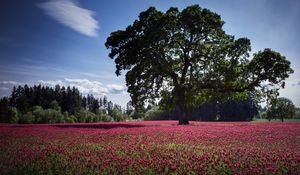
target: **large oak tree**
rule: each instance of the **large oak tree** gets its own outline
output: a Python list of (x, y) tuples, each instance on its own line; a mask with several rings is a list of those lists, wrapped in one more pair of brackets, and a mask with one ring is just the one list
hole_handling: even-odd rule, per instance
[[(188, 118), (186, 111), (188, 106), (197, 104), (204, 99), (228, 99), (238, 97), (250, 91), (264, 93), (268, 92), (277, 93), (279, 87), (284, 87), (284, 81), (293, 71), (290, 67), (290, 63), (284, 56), (270, 49), (265, 49), (253, 55), (252, 59), (249, 58), (251, 49), (250, 40), (246, 38), (241, 38), (235, 39), (234, 36), (226, 34), (222, 27), (224, 24), (219, 15), (197, 5), (193, 5), (186, 8), (181, 11), (172, 7), (165, 12), (159, 11), (152, 7), (145, 11), (140, 13), (139, 18), (136, 20), (124, 30), (119, 30), (111, 33), (105, 44), (110, 51), (109, 56), (116, 62), (116, 74), (120, 75), (122, 70), (126, 70), (126, 81), (133, 104), (136, 107), (143, 105), (147, 100), (160, 99), (169, 99), (170, 107), (175, 107), (179, 112), (179, 124), (188, 124)], [(274, 87), (266, 92), (266, 87)]]

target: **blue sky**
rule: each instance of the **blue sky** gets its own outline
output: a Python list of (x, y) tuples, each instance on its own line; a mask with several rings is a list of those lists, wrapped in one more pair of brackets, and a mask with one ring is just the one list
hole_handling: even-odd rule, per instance
[(201, 1), (187, 0), (183, 1), (177, 0), (164, 1), (128, 0), (113, 1), (77, 0), (0, 0), (0, 96), (8, 95), (15, 84), (36, 84), (40, 83), (48, 85), (58, 84), (76, 86), (84, 93), (93, 93), (97, 96), (107, 95), (113, 102), (124, 105), (130, 98), (126, 91), (124, 76), (115, 77), (115, 66), (112, 60), (107, 57), (109, 51), (105, 48), (104, 44), (110, 33), (116, 30), (123, 29), (135, 20), (140, 12), (146, 10), (150, 6), (154, 6), (158, 9), (164, 11), (173, 6), (182, 9), (189, 5), (198, 4), (219, 14), (225, 22), (224, 28), (227, 33), (239, 37), (247, 37), (251, 40), (253, 52), (267, 48), (271, 48), (286, 56), (291, 62), (295, 72), (287, 81), (286, 88), (280, 91), (282, 96), (292, 99), (296, 105), (300, 107), (300, 31), (300, 0), (254, 0), (248, 1), (236, 0), (232, 1), (206, 0)]

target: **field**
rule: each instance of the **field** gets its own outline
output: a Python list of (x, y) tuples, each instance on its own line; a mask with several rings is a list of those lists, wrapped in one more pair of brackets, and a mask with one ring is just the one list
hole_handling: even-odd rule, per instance
[(261, 122), (233, 122), (229, 123), (215, 122), (193, 122), (188, 126), (178, 126), (176, 121), (144, 121), (138, 122), (79, 124), (33, 125), (0, 125), (0, 174), (300, 174), (300, 123), (296, 122), (273, 123)]

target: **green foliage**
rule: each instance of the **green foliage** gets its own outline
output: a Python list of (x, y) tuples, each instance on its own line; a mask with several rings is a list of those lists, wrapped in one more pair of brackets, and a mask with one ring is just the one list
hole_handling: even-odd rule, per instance
[(294, 118), (296, 119), (300, 119), (300, 108), (296, 108)]
[(19, 118), (18, 117), (18, 112), (16, 108), (9, 108), (8, 113), (9, 123), (18, 123)]
[(83, 109), (82, 108), (79, 112), (75, 113), (75, 117), (76, 117), (78, 122), (93, 122), (95, 117), (97, 116), (93, 113), (87, 110)]
[(57, 111), (61, 111), (61, 108), (59, 104), (56, 100), (53, 100), (50, 104), (50, 108), (56, 110)]
[(8, 114), (9, 106), (9, 99), (5, 97), (1, 99), (0, 100), (0, 122), (4, 122), (5, 123), (9, 122)]
[(32, 113), (35, 117), (35, 123), (63, 123), (65, 122), (64, 117), (61, 113), (62, 112), (52, 109), (47, 109), (43, 110), (42, 107), (38, 106), (35, 106), (32, 111)]
[[(231, 100), (219, 102), (206, 102), (200, 105), (195, 107), (193, 106), (188, 107), (186, 110), (190, 120), (203, 121), (249, 121), (253, 119), (254, 117), (258, 115), (258, 110), (259, 106), (257, 104), (252, 98), (249, 97), (245, 100)], [(174, 110), (164, 110), (156, 117), (154, 118), (161, 120), (178, 120), (180, 116), (178, 116), (178, 111)]]
[(81, 109), (80, 111), (75, 114), (75, 116), (77, 120), (77, 122), (95, 122), (104, 121), (106, 122), (111, 121), (113, 120), (111, 116), (107, 115), (103, 110), (97, 110), (96, 114), (94, 114), (94, 113), (84, 109)]
[(64, 112), (63, 114), (65, 122), (68, 123), (75, 123), (77, 121), (75, 116), (73, 115), (69, 115), (69, 113), (68, 112)]
[[(50, 87), (41, 85), (30, 87), (25, 85), (23, 86), (14, 87), (10, 97), (4, 97), (0, 99), (0, 122), (7, 123), (62, 123), (66, 122), (70, 123), (77, 122), (88, 122), (109, 121), (113, 120), (111, 116), (114, 108), (115, 109), (119, 110), (122, 116), (120, 118), (119, 114), (114, 114), (117, 120), (125, 120), (128, 116), (122, 113), (122, 107), (107, 100), (108, 99), (104, 95), (103, 99), (96, 98), (92, 95), (88, 94), (87, 97), (81, 95), (78, 89), (74, 87), (67, 87), (67, 88), (56, 85), (54, 89)], [(133, 110), (131, 106), (127, 106), (128, 112)]]
[[(104, 45), (110, 50), (109, 57), (115, 60), (116, 68), (116, 74), (119, 76), (122, 70), (126, 70), (126, 83), (128, 87), (128, 91), (131, 95), (133, 105), (137, 108), (143, 106), (146, 101), (150, 102), (156, 99), (162, 99), (163, 105), (169, 109), (176, 107), (182, 116), (181, 120), (183, 124), (187, 124), (187, 120), (186, 111), (187, 107), (201, 104), (207, 101), (224, 101), (231, 100), (244, 99), (248, 91), (257, 92), (262, 97), (268, 97), (278, 93), (279, 88), (284, 86), (284, 81), (293, 71), (290, 67), (290, 62), (281, 54), (270, 49), (265, 49), (254, 54), (252, 61), (249, 58), (251, 49), (250, 40), (246, 38), (241, 38), (235, 39), (233, 36), (226, 34), (222, 28), (224, 23), (219, 15), (197, 5), (192, 5), (180, 11), (176, 8), (172, 7), (164, 13), (152, 7), (145, 11), (140, 13), (139, 18), (136, 20), (124, 30), (119, 30), (111, 33)], [(261, 86), (263, 82), (268, 84), (268, 88)]]
[(46, 109), (44, 112), (46, 117), (46, 119), (47, 117), (49, 122), (46, 123), (63, 123), (65, 122), (64, 117), (61, 113), (62, 112), (52, 109)]
[[(32, 107), (31, 111), (26, 113), (27, 114), (20, 115), (20, 118), (19, 123), (29, 124), (32, 123), (63, 123), (67, 120), (65, 120), (66, 117), (59, 111), (52, 109), (45, 109), (45, 110), (40, 106), (35, 106), (33, 107)], [(69, 122), (71, 119), (69, 120), (68, 118)]]
[(142, 119), (144, 116), (144, 112), (135, 110), (134, 110), (130, 113), (129, 117), (130, 117), (135, 120), (136, 119)]
[(260, 118), (263, 119), (267, 119), (268, 118), (267, 111), (263, 111), (261, 112), (260, 113)]
[(112, 112), (111, 117), (112, 117), (114, 121), (124, 121), (127, 119), (125, 118), (124, 118), (121, 111), (117, 109), (113, 109)]
[(29, 124), (36, 123), (36, 118), (35, 120), (36, 116), (31, 113), (33, 112), (27, 112), (26, 114), (20, 115), (18, 123), (23, 124)]
[(35, 120), (35, 123), (47, 123), (47, 120), (44, 116), (44, 109), (40, 106), (33, 106), (31, 111), (30, 113), (34, 116)]
[(283, 123), (284, 118), (293, 118), (293, 117), (295, 114), (296, 110), (295, 106), (292, 101), (287, 98), (281, 97), (282, 98), (274, 99), (271, 101), (271, 105), (267, 110), (267, 119), (271, 120), (272, 119), (281, 119)]
[(145, 120), (160, 120), (161, 118), (161, 114), (164, 112), (157, 106), (155, 106), (153, 107), (145, 113), (144, 121)]
[(126, 114), (129, 115), (134, 111), (132, 104), (132, 103), (130, 100), (126, 105)]
[(105, 121), (103, 122), (108, 122), (113, 121), (113, 118), (107, 114), (106, 115), (106, 111), (104, 110), (97, 110), (95, 120), (94, 118), (94, 122)]

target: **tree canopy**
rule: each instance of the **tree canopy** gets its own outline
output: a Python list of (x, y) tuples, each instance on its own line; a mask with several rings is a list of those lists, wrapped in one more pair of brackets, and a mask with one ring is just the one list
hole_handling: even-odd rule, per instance
[(116, 68), (116, 74), (119, 76), (122, 70), (126, 70), (126, 81), (133, 105), (136, 107), (142, 106), (146, 101), (150, 102), (158, 99), (168, 101), (169, 107), (177, 108), (180, 112), (179, 124), (188, 124), (188, 118), (186, 114), (187, 107), (202, 103), (211, 100), (228, 100), (247, 96), (248, 92), (252, 92), (262, 95), (268, 95), (277, 94), (280, 87), (284, 87), (284, 81), (293, 71), (290, 67), (290, 62), (283, 56), (279, 53), (267, 48), (254, 54), (252, 59), (250, 59), (251, 44), (248, 38), (237, 38), (224, 32), (223, 28), (224, 22), (219, 15), (207, 9), (194, 4), (180, 11), (176, 8), (172, 7), (164, 13), (152, 7), (145, 11), (140, 13), (139, 18), (136, 20), (124, 30), (119, 30), (111, 33), (105, 44), (108, 49), (110, 49), (109, 57), (115, 60)]
[(274, 119), (281, 119), (282, 123), (284, 120), (284, 118), (293, 118), (293, 115), (295, 115), (296, 109), (295, 105), (293, 103), (290, 99), (282, 97), (280, 97), (280, 98), (272, 100), (270, 106), (267, 111), (267, 117), (269, 120)]

